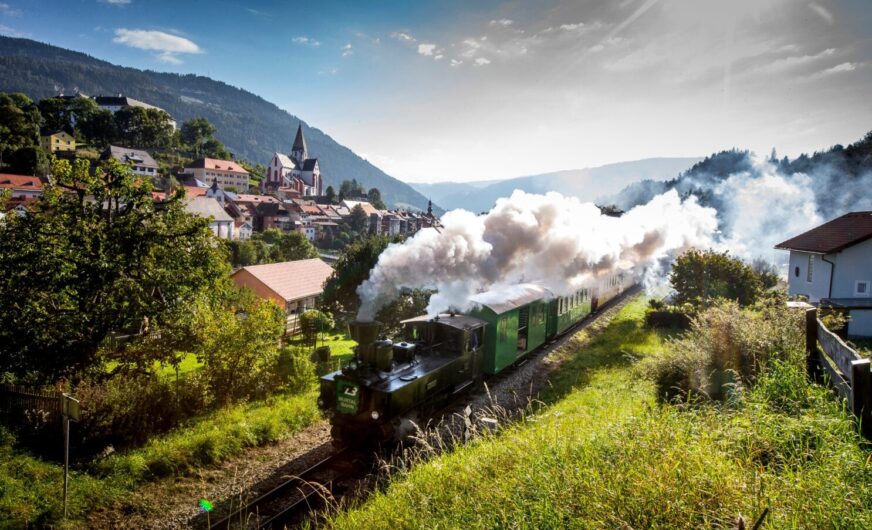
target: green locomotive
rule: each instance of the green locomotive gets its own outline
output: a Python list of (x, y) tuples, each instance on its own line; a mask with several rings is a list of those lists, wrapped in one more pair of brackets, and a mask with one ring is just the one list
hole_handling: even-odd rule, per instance
[(499, 291), (481, 293), (473, 297), (474, 308), (465, 314), (450, 312), (433, 317), (421, 316), (404, 321), (402, 335), (397, 343), (380, 337), (381, 325), (377, 321), (349, 323), (350, 337), (358, 343), (353, 358), (341, 370), (322, 376), (318, 404), (330, 417), (333, 439), (339, 443), (358, 443), (404, 437), (440, 403), (462, 392), (483, 378), (503, 371), (571, 327), (632, 285), (632, 277), (617, 272), (600, 279), (594, 287), (581, 289), (568, 296), (555, 297), (550, 291), (536, 284), (523, 284)]

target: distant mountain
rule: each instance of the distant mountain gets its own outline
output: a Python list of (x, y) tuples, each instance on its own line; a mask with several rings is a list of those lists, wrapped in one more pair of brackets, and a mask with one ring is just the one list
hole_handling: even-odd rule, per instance
[(509, 197), (516, 188), (533, 194), (554, 191), (570, 196), (575, 196), (584, 201), (596, 201), (612, 196), (631, 184), (640, 181), (664, 181), (675, 177), (701, 159), (697, 158), (653, 158), (635, 161), (616, 163), (594, 168), (567, 170), (502, 180), (463, 183), (447, 182), (428, 184), (414, 183), (410, 184), (421, 193), (447, 209), (462, 208), (475, 212), (488, 211), (499, 197)]
[[(22, 92), (37, 100), (63, 92), (70, 94), (77, 91), (90, 95), (113, 95), (121, 93), (160, 107), (169, 112), (179, 123), (195, 117), (205, 117), (216, 126), (218, 138), (238, 157), (265, 164), (276, 150), (287, 154), (290, 148), (299, 119), (260, 97), (249, 92), (203, 76), (162, 73), (119, 66), (76, 52), (26, 39), (0, 37), (0, 92)], [(338, 187), (342, 180), (355, 178), (367, 188), (378, 187), (383, 198), (390, 206), (426, 209), (428, 199), (407, 185), (392, 177), (337, 142), (320, 130), (302, 122), (311, 156), (319, 157), (325, 184)]]

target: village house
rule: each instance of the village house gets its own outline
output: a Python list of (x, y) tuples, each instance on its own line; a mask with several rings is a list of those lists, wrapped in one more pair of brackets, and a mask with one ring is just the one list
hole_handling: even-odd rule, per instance
[(147, 151), (118, 146), (110, 145), (103, 154), (104, 159), (112, 158), (123, 164), (131, 166), (135, 175), (153, 177), (158, 175), (158, 165)]
[(285, 310), (288, 317), (286, 331), (293, 333), (299, 331), (298, 315), (314, 307), (318, 296), (323, 292), (323, 285), (333, 272), (332, 268), (320, 259), (319, 258), (243, 267), (232, 274), (232, 278), (238, 286), (250, 288), (260, 298), (273, 300)]
[(64, 153), (74, 153), (76, 150), (76, 141), (74, 137), (64, 131), (57, 131), (41, 136), (40, 140), (40, 144), (43, 149), (53, 154)]
[(234, 220), (222, 207), (216, 199), (204, 196), (188, 196), (185, 200), (185, 208), (188, 212), (210, 220), (210, 227), (214, 234), (220, 238), (227, 239), (234, 239)]
[(266, 176), (261, 184), (264, 192), (269, 191), (275, 193), (281, 198), (290, 199), (322, 195), (323, 187), (318, 158), (309, 158), (306, 143), (301, 124), (300, 123), (289, 155), (276, 152), (268, 164)]
[(872, 289), (872, 212), (854, 212), (842, 216), (778, 244), (775, 248), (790, 251), (788, 274), (789, 294), (793, 296), (805, 296), (811, 304), (845, 309), (849, 312), (848, 336), (872, 337), (872, 299), (869, 294)]
[(246, 193), (249, 189), (249, 172), (236, 162), (209, 158), (200, 158), (183, 169), (181, 175), (190, 179), (195, 179), (204, 183), (215, 184), (221, 189), (233, 188), (240, 193)]
[(174, 129), (177, 129), (177, 124), (170, 114), (163, 109), (135, 99), (118, 94), (117, 96), (97, 96), (93, 98), (99, 108), (115, 113), (124, 108), (131, 107), (138, 107), (157, 110), (164, 112), (170, 117), (169, 122)]
[(43, 192), (43, 184), (40, 178), (33, 176), (6, 174), (0, 174), (0, 189), (10, 190), (11, 195), (10, 199), (32, 199), (41, 196)]

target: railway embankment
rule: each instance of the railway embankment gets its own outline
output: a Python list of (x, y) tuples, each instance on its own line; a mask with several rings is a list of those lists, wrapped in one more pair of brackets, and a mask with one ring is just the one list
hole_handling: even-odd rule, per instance
[[(726, 329), (748, 330), (741, 340), (783, 344), (785, 350), (760, 367), (752, 384), (733, 384), (722, 400), (688, 398), (667, 403), (657, 399), (659, 385), (672, 370), (677, 374), (700, 358), (730, 343), (731, 337), (703, 330), (706, 341), (644, 326), (645, 299), (641, 297), (624, 307), (600, 334), (561, 351), (560, 369), (552, 371), (540, 395), (543, 406), (497, 432), (483, 435), (436, 457), (429, 455), (414, 466), (395, 471), (387, 486), (364, 502), (336, 514), (329, 524), (337, 528), (544, 528), (735, 527), (739, 516), (752, 523), (764, 515), (765, 528), (872, 528), (872, 473), (869, 448), (841, 403), (829, 390), (806, 380), (803, 353), (791, 350), (799, 342), (791, 330), (750, 311), (742, 314), (753, 321), (712, 322)], [(765, 333), (767, 337), (744, 336), (750, 333)]]

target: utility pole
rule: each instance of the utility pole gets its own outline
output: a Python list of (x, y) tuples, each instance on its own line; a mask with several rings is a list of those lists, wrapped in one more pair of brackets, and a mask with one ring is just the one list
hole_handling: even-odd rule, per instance
[(69, 443), (70, 421), (80, 421), (80, 412), (79, 401), (68, 394), (64, 393), (61, 397), (62, 403), (62, 411), (64, 438), (64, 471), (63, 494), (63, 517), (67, 518), (68, 509), (67, 505), (68, 493), (69, 450)]

